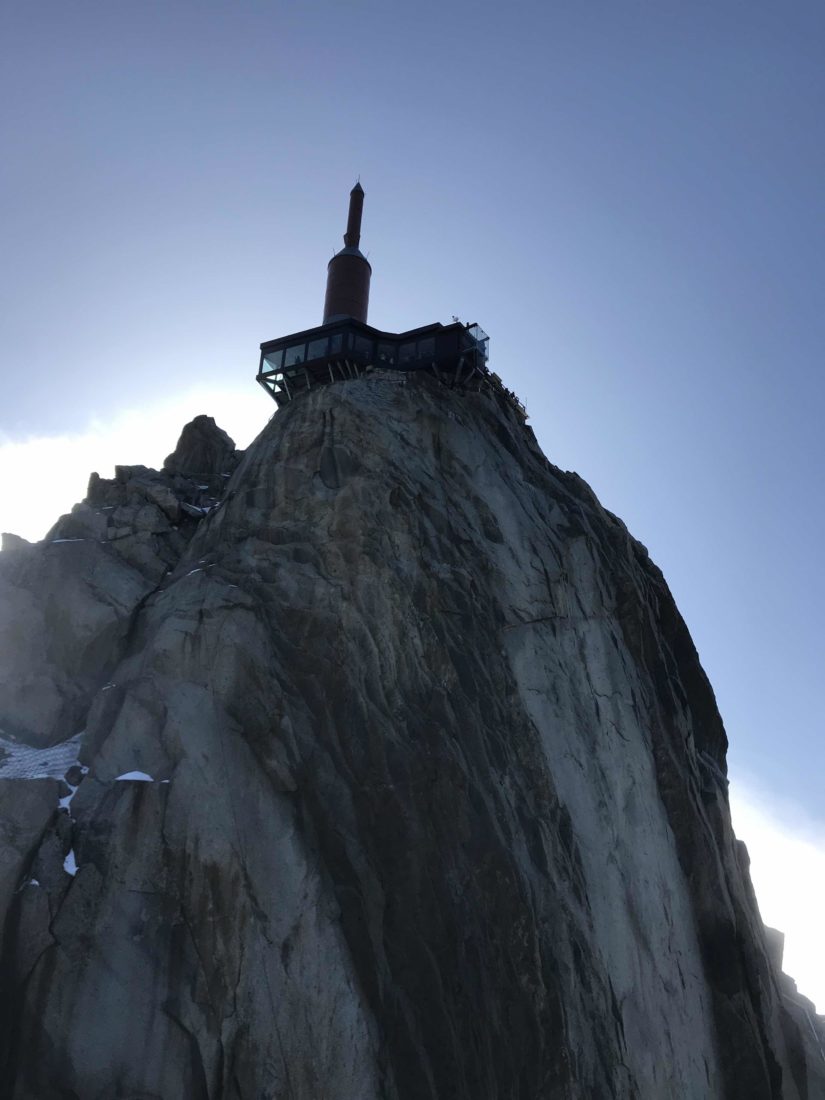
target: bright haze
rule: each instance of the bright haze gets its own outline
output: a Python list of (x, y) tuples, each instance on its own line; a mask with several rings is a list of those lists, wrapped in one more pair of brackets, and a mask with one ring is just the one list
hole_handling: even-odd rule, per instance
[[(326, 261), (342, 243), (349, 189), (359, 175), (366, 191), (362, 245), (373, 266), (370, 323), (393, 332), (457, 316), (480, 323), (491, 335), (491, 365), (525, 402), (540, 444), (553, 463), (579, 472), (649, 550), (665, 573), (711, 678), (730, 737), (733, 787), (772, 835), (803, 846), (794, 898), (750, 844), (763, 915), (789, 931), (787, 968), (825, 1004), (825, 974), (810, 956), (791, 959), (792, 919), (820, 922), (823, 898), (806, 879), (806, 852), (824, 851), (822, 567), (822, 369), (825, 340), (825, 142), (825, 8), (820, 3), (708, 2), (415, 3), (70, 3), (4, 4), (1, 9), (2, 169), (0, 525), (36, 539), (83, 493), (90, 468), (111, 475), (112, 463), (160, 463), (185, 419), (207, 412), (246, 446), (275, 409), (255, 381), (259, 343), (321, 322)], [(791, 867), (790, 847), (776, 859)]]

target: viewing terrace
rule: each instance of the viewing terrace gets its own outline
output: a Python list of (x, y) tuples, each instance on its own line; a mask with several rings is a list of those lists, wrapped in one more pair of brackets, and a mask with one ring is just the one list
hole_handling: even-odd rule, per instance
[(448, 386), (463, 387), (477, 383), (478, 388), (498, 389), (523, 419), (526, 415), (522, 405), (487, 367), (489, 338), (479, 326), (456, 321), (447, 325), (438, 323), (400, 333), (382, 332), (354, 318), (347, 318), (262, 344), (257, 380), (271, 395), (279, 407), (311, 388), (331, 382), (359, 377), (377, 368), (405, 372), (426, 370)]

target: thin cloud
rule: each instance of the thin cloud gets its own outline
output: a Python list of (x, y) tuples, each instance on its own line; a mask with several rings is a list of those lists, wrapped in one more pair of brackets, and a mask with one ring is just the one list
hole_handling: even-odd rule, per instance
[(730, 790), (731, 811), (736, 834), (747, 846), (751, 860), (751, 876), (764, 923), (785, 933), (783, 969), (796, 981), (799, 991), (819, 1006), (825, 1006), (825, 957), (821, 945), (821, 932), (825, 909), (825, 827), (805, 817), (797, 807), (781, 803), (751, 781), (733, 781)]
[(231, 435), (239, 447), (246, 447), (270, 417), (274, 407), (257, 388), (192, 390), (139, 410), (125, 410), (106, 422), (94, 421), (81, 432), (16, 440), (0, 435), (0, 529), (33, 540), (42, 539), (54, 522), (85, 496), (90, 472), (95, 471), (105, 477), (113, 477), (115, 465), (141, 464), (158, 468), (173, 449), (184, 424), (200, 413), (210, 415)]

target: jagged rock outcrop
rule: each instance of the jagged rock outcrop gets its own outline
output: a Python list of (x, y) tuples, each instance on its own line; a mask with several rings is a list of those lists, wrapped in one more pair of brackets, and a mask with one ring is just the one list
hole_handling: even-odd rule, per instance
[(178, 445), (161, 473), (142, 466), (119, 466), (113, 481), (91, 474), (86, 500), (62, 517), (35, 551), (22, 540), (5, 534), (0, 582), (0, 729), (33, 745), (48, 745), (66, 738), (66, 730), (79, 728), (94, 696), (124, 652), (138, 609), (180, 558), (196, 528), (196, 522), (215, 507), (241, 457), (230, 438), (209, 417), (201, 416), (185, 427)]
[[(36, 662), (36, 685), (0, 695), (0, 727), (15, 738), (4, 774), (44, 776), (3, 780), (0, 820), (9, 851), (2, 878), (2, 1085), (13, 1100), (114, 1097), (328, 1100), (544, 1100), (706, 1098), (813, 1100), (824, 1095), (817, 1017), (793, 1009), (769, 953), (748, 875), (746, 854), (730, 828), (725, 779), (725, 735), (707, 679), (659, 570), (580, 479), (550, 466), (514, 412), (487, 396), (452, 391), (422, 375), (374, 375), (313, 390), (277, 414), (232, 473), (205, 462), (214, 508), (181, 487), (177, 465), (91, 484), (89, 499), (51, 534), (87, 540), (15, 547), (0, 556), (0, 573), (22, 596), (8, 604), (4, 631)], [(44, 758), (82, 730), (60, 765)], [(66, 786), (58, 782), (73, 752), (80, 754)]]
[(187, 477), (215, 478), (224, 476), (227, 471), (231, 472), (237, 466), (239, 458), (233, 441), (226, 432), (219, 428), (212, 417), (201, 415), (185, 426), (174, 452), (167, 457), (164, 463), (163, 472), (173, 474), (177, 473)]

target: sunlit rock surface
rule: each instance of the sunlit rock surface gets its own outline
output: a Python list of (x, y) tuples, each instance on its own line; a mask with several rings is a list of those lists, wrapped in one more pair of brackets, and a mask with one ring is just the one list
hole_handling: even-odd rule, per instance
[[(487, 396), (454, 392), (424, 377), (371, 376), (314, 390), (277, 414), (242, 459), (208, 424), (198, 423), (159, 474), (132, 467), (110, 483), (93, 478), (89, 497), (38, 546), (14, 544), (0, 556), (4, 588), (0, 779), (3, 1089), (12, 1100), (127, 1097), (328, 1100), (812, 1099), (825, 1096), (821, 1023), (772, 962), (727, 804), (724, 730), (692, 643), (657, 567), (580, 479), (550, 466), (514, 413)], [(57, 762), (36, 762), (82, 732)]]

